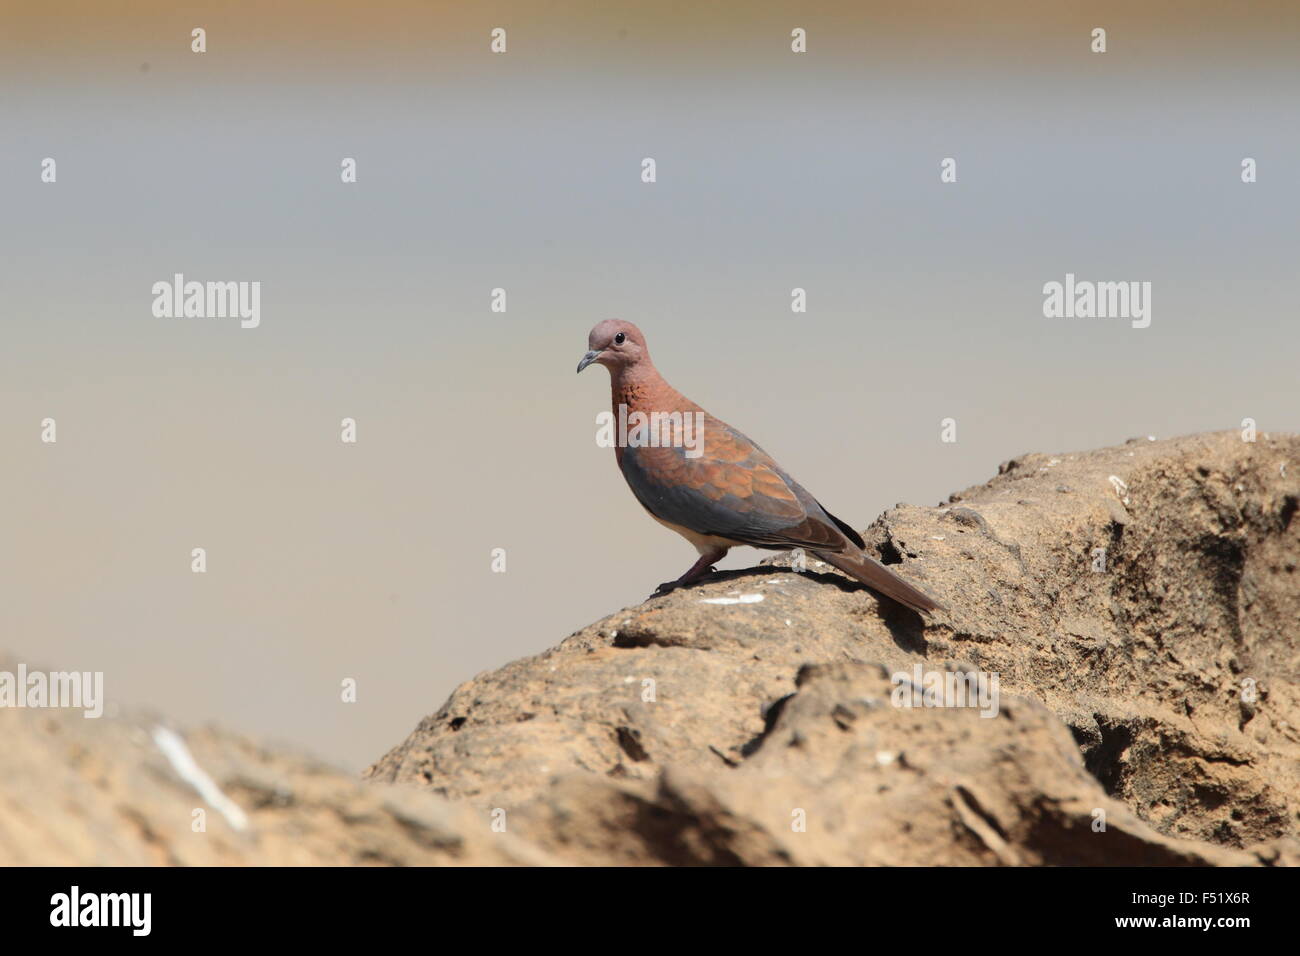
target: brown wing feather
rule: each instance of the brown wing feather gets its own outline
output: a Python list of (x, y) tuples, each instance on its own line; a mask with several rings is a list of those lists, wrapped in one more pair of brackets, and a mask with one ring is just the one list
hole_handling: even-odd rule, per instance
[(658, 518), (702, 534), (713, 535), (764, 548), (802, 548), (837, 552), (851, 546), (836, 522), (811, 495), (784, 473), (769, 455), (743, 435), (710, 415), (706, 417), (703, 452), (698, 458), (687, 457), (683, 448), (626, 447), (620, 457), (620, 466), (631, 489), (644, 506)]

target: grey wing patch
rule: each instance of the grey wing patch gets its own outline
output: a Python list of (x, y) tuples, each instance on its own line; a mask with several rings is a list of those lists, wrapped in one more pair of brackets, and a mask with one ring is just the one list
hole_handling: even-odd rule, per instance
[[(706, 464), (685, 457), (682, 449), (625, 449), (621, 467), (627, 483), (643, 506), (659, 519), (701, 533), (768, 548), (804, 547), (838, 552), (844, 543), (832, 519), (807, 492), (778, 470), (773, 470), (785, 482), (784, 497), (754, 495), (744, 498), (710, 483)], [(673, 455), (668, 481), (660, 477), (667, 453)], [(648, 466), (647, 453), (658, 455), (653, 472)]]

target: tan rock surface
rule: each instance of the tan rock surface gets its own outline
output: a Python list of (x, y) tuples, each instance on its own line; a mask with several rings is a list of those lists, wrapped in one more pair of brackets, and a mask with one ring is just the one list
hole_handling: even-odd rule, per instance
[[(1285, 865), (1300, 862), (1300, 638), (1300, 519), (1300, 438), (1221, 433), (1009, 461), (992, 480), (934, 508), (899, 505), (864, 533), (883, 559), (945, 601), (950, 609), (929, 622), (878, 601), (828, 566), (792, 571), (788, 554), (609, 615), (546, 651), (469, 680), (359, 781), (305, 757), (209, 729), (185, 736), (194, 760), (247, 818), (241, 829), (201, 797), (156, 742), (152, 717), (84, 720), (79, 712), (0, 709), (0, 864), (1010, 864)], [(892, 674), (974, 670), (999, 677), (1000, 705), (992, 718), (969, 708), (895, 707)], [(206, 811), (206, 832), (191, 829), (196, 807)]]
[[(680, 806), (674, 782), (695, 778), (717, 800), (744, 786), (752, 799), (738, 803), (751, 822), (790, 812), (790, 787), (763, 788), (753, 768), (766, 751), (764, 714), (794, 691), (804, 665), (859, 663), (899, 671), (969, 668), (998, 673), (1003, 693), (1042, 703), (1072, 731), (1095, 787), (1089, 794), (1081, 777), (1051, 798), (1048, 757), (1045, 726), (1034, 748), (1011, 748), (1023, 791), (1006, 795), (1018, 807), (1066, 800), (1073, 810), (1049, 825), (1078, 832), (1079, 807), (1129, 807), (1143, 846), (1099, 854), (1100, 839), (1052, 848), (1025, 835), (1050, 823), (1012, 815), (1004, 861), (1094, 862), (1227, 857), (1205, 848), (1173, 850), (1156, 835), (1279, 856), (1275, 841), (1295, 838), (1300, 805), (1300, 708), (1297, 704), (1300, 524), (1294, 517), (1300, 498), (1300, 439), (1266, 435), (1251, 444), (1234, 432), (1127, 444), (1084, 454), (1027, 455), (1002, 465), (998, 476), (934, 509), (899, 505), (864, 533), (885, 560), (944, 600), (951, 609), (930, 623), (898, 608), (884, 608), (827, 566), (792, 573), (787, 555), (755, 570), (726, 573), (594, 623), (551, 650), (470, 680), (368, 772), (371, 779), (407, 782), (483, 805), (518, 807), (552, 792), (553, 777), (575, 773), (641, 785), (662, 809)], [(859, 805), (860, 814), (885, 813), (892, 840), (863, 843), (855, 856), (827, 848), (790, 859), (898, 863), (987, 859), (990, 849), (963, 849), (957, 834), (936, 845), (936, 829), (914, 842), (898, 837), (905, 826), (883, 799)], [(915, 714), (891, 708), (879, 718), (894, 751), (941, 749), (951, 725), (914, 726)], [(943, 820), (938, 804), (910, 832)], [(850, 791), (862, 768), (843, 768)], [(747, 595), (752, 603), (703, 603)], [(1102, 548), (1105, 570), (1093, 571)], [(1006, 748), (993, 734), (986, 746)]]
[[(409, 788), (364, 784), (320, 762), (282, 749), (260, 747), (241, 737), (213, 730), (191, 732), (185, 738), (190, 757), (237, 807), (233, 822), (197, 794), (153, 739), (158, 722), (144, 717), (84, 719), (78, 710), (0, 709), (0, 737), (4, 742), (0, 781), (0, 865), (531, 865), (561, 863), (509, 833), (493, 833), (488, 815)], [(194, 810), (204, 811), (204, 830), (194, 830)], [(14, 669), (0, 658), (0, 669)]]

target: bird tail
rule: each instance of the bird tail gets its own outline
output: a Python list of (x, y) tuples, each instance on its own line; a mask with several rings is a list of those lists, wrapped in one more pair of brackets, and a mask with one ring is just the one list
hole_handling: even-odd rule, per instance
[(927, 594), (864, 553), (840, 552), (815, 552), (819, 558), (843, 571), (870, 588), (920, 613), (927, 614), (935, 610), (946, 610), (945, 606)]

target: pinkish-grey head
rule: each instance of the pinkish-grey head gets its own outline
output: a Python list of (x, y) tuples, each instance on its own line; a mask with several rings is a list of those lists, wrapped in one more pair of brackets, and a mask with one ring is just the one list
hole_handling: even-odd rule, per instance
[(639, 329), (632, 323), (616, 319), (607, 319), (597, 324), (591, 331), (588, 338), (588, 350), (576, 368), (579, 373), (589, 365), (595, 363), (606, 366), (612, 371), (650, 359), (644, 336)]

